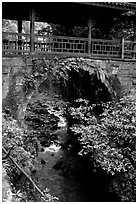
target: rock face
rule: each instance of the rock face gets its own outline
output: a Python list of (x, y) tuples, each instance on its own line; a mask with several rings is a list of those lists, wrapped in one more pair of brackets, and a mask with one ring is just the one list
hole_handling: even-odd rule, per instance
[(3, 79), (2, 94), (2, 98), (3, 108), (8, 112), (16, 119), (22, 119), (24, 114), (23, 113), (26, 108), (26, 103), (30, 96), (26, 94), (23, 90), (23, 85), (25, 81), (25, 74), (30, 74), (31, 70), (29, 66), (25, 64), (24, 60), (20, 58), (14, 58), (10, 59), (4, 58), (3, 61)]

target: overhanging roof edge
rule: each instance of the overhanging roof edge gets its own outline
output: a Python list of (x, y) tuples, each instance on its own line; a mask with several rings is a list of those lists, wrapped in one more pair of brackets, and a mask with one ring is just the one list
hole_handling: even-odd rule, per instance
[(128, 10), (135, 11), (136, 9), (136, 5), (131, 3), (119, 2), (72, 2), (74, 3), (83, 4), (87, 5), (92, 6), (102, 7), (115, 9), (125, 11), (130, 11)]

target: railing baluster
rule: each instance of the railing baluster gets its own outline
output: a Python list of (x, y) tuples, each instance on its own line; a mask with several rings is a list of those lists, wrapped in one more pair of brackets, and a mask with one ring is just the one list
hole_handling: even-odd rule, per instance
[[(88, 39), (86, 38), (69, 37), (61, 36), (36, 35), (35, 35), (34, 41), (35, 43), (35, 52), (38, 53), (43, 53), (52, 52), (56, 54), (57, 52), (60, 53), (73, 53), (84, 54), (88, 54)], [(122, 58), (134, 58), (135, 56), (135, 42), (129, 41), (124, 41), (124, 39), (121, 43), (118, 39), (118, 41), (98, 39), (91, 39), (91, 41), (90, 54), (93, 56), (97, 56)], [(3, 33), (2, 40), (3, 55), (10, 54), (19, 54), (30, 53), (30, 36), (29, 34), (9, 33)], [(121, 57), (120, 55), (121, 52)]]
[(121, 42), (122, 47), (121, 52), (121, 58), (124, 59), (124, 38), (122, 38), (122, 44)]

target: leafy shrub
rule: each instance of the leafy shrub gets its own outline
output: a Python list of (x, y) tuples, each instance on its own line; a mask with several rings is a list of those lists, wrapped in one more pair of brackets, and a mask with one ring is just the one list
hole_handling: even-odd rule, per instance
[(12, 149), (11, 154), (19, 164), (22, 164), (29, 160), (31, 161), (32, 159), (31, 154), (29, 150), (27, 150), (27, 146), (23, 143), (27, 140), (27, 131), (19, 126), (18, 121), (9, 116), (5, 114), (3, 114), (2, 125), (2, 144), (5, 149), (8, 150), (12, 147), (13, 147), (13, 151)]
[[(17, 121), (8, 115), (4, 114), (3, 113), (2, 126), (2, 144), (4, 148), (8, 151), (12, 146), (13, 148), (10, 154), (13, 157), (15, 162), (32, 178), (32, 174), (33, 170), (36, 170), (35, 151), (35, 147), (36, 137), (32, 135), (30, 130), (26, 129), (26, 126), (22, 127), (21, 128)], [(3, 167), (6, 169), (8, 177), (9, 182), (10, 181), (12, 188), (12, 193), (13, 201), (18, 202), (39, 201), (43, 201), (44, 199), (47, 201), (52, 201), (58, 200), (49, 193), (49, 191), (43, 191), (44, 197), (40, 196), (34, 189), (32, 185), (21, 171), (9, 160), (5, 160), (3, 163)]]
[[(26, 139), (27, 141), (27, 131), (20, 127), (17, 121), (8, 115), (4, 114), (3, 113), (2, 124), (2, 145), (7, 151), (11, 148), (13, 147), (10, 154), (14, 159), (20, 166), (23, 170), (24, 169), (30, 176), (31, 170), (33, 167), (33, 156), (31, 155), (31, 151), (29, 151), (29, 149), (25, 144)], [(19, 201), (17, 197), (18, 197), (17, 192), (19, 192), (20, 191), (16, 189), (19, 181), (21, 180), (22, 176), (22, 172), (18, 170), (14, 164), (9, 160), (9, 162), (7, 159), (6, 164), (4, 161), (3, 166), (6, 170), (10, 181), (12, 186), (12, 190), (13, 196), (16, 201)], [(24, 191), (21, 197), (20, 195), (20, 200), (22, 201), (26, 201), (27, 197), (26, 198), (25, 193)], [(26, 184), (25, 182), (22, 187), (25, 188)], [(30, 148), (34, 148), (32, 147), (30, 146)], [(14, 183), (14, 187), (13, 185)]]
[(71, 127), (71, 131), (72, 131), (78, 136), (78, 140), (82, 148), (78, 155), (85, 155), (89, 156), (94, 164), (95, 168), (101, 168), (109, 174), (112, 175), (112, 189), (114, 189), (119, 197), (121, 201), (135, 201), (135, 173), (136, 163), (135, 165), (136, 157), (135, 153), (136, 147), (135, 148), (136, 136), (136, 124), (135, 93), (133, 89), (132, 92), (125, 96), (124, 96), (117, 102), (112, 101), (101, 105), (105, 111), (98, 117), (93, 114), (93, 110), (96, 105), (89, 106), (87, 101), (81, 100), (80, 106), (77, 108), (71, 108), (71, 117), (78, 122)]
[[(25, 124), (26, 124), (29, 131), (28, 130), (28, 135), (31, 139), (32, 140), (33, 139), (35, 144), (37, 145), (38, 150), (44, 146), (49, 146), (53, 141), (57, 140), (57, 136), (53, 134), (57, 129), (58, 127), (59, 118), (55, 115), (53, 114), (58, 113), (59, 115), (63, 115), (65, 107), (65, 103), (64, 102), (59, 96), (60, 95), (54, 95), (53, 91), (52, 93), (51, 91), (51, 96), (47, 96), (49, 95), (45, 93), (40, 93), (36, 95), (34, 95), (29, 103), (26, 111), (25, 120)], [(52, 96), (52, 100), (51, 98)]]

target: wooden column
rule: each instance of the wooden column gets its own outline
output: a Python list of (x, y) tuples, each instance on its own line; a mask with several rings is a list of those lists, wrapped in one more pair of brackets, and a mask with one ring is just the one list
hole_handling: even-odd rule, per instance
[(121, 46), (122, 44), (121, 57), (123, 60), (124, 56), (124, 38), (123, 36), (122, 41)]
[(135, 60), (136, 56), (136, 13), (134, 16), (134, 21), (133, 19), (134, 25), (134, 36), (133, 41), (132, 52), (132, 56)]
[(34, 28), (35, 16), (35, 12), (33, 8), (32, 8), (30, 12), (30, 52), (33, 53), (34, 53)]
[(88, 54), (91, 54), (91, 34), (92, 28), (91, 30), (92, 26), (92, 21), (90, 17), (88, 20)]
[[(18, 33), (21, 34), (22, 32), (22, 20), (20, 19), (18, 19)], [(22, 36), (18, 36), (18, 50), (22, 50)]]
[(22, 20), (20, 19), (18, 19), (18, 33), (22, 33)]

